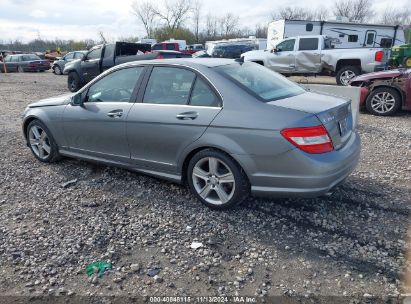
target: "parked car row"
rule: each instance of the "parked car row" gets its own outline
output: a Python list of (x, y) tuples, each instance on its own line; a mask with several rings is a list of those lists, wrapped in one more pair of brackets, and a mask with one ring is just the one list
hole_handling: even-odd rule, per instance
[(7, 55), (0, 64), (0, 68), (1, 72), (21, 72), (34, 71), (43, 72), (50, 69), (50, 61), (42, 59), (38, 56), (34, 54), (15, 54), (13, 55)]

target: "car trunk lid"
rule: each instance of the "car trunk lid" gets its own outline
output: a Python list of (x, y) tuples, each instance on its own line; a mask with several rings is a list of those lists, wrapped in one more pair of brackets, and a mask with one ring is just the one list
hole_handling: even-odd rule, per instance
[(353, 119), (351, 111), (351, 102), (343, 99), (332, 96), (308, 92), (303, 94), (279, 100), (272, 101), (267, 104), (269, 104), (297, 110), (312, 114), (313, 114), (319, 119), (326, 129), (336, 150), (340, 148), (348, 141), (354, 129)]

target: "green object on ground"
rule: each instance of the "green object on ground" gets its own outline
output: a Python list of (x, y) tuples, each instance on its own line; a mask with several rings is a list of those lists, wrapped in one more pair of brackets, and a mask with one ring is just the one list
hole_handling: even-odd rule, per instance
[(105, 271), (110, 269), (112, 268), (112, 264), (104, 261), (99, 261), (88, 264), (86, 268), (86, 272), (88, 276), (91, 276), (96, 273), (98, 274), (98, 277), (102, 277)]

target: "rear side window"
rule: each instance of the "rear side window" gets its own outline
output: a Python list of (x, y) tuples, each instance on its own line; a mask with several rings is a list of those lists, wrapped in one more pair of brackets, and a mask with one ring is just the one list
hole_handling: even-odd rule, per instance
[(206, 106), (215, 107), (219, 106), (219, 100), (215, 93), (211, 90), (211, 89), (201, 78), (197, 77), (195, 84), (192, 91), (190, 102), (191, 105), (196, 106)]
[(188, 104), (191, 88), (195, 78), (195, 74), (189, 70), (171, 67), (154, 67), (147, 85), (143, 101), (144, 103), (165, 104)]
[(357, 42), (358, 40), (358, 35), (348, 35), (348, 42)]
[(317, 50), (318, 48), (318, 38), (300, 38), (299, 45), (299, 49), (300, 51), (307, 50)]
[(175, 50), (176, 49), (174, 44), (167, 44), (166, 47), (167, 50)]
[(241, 64), (237, 63), (228, 65), (224, 65), (213, 68), (218, 72), (246, 91), (258, 98), (259, 100), (267, 102), (276, 100), (301, 94), (306, 91), (286, 78), (278, 74), (267, 68), (255, 63), (250, 63), (246, 62)]

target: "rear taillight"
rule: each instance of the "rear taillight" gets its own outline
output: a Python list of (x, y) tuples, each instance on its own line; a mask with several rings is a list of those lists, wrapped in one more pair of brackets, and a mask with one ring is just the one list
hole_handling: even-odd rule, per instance
[(384, 52), (382, 51), (377, 51), (375, 54), (375, 61), (380, 62), (383, 60)]
[(297, 128), (293, 128), (283, 129), (281, 132), (282, 136), (286, 139), (292, 144), (301, 150), (305, 152), (315, 154), (319, 154), (329, 152), (334, 150), (334, 148), (330, 138), (324, 126), (320, 125), (320, 126)]
[(158, 59), (164, 59), (164, 56), (160, 54), (155, 58)]

